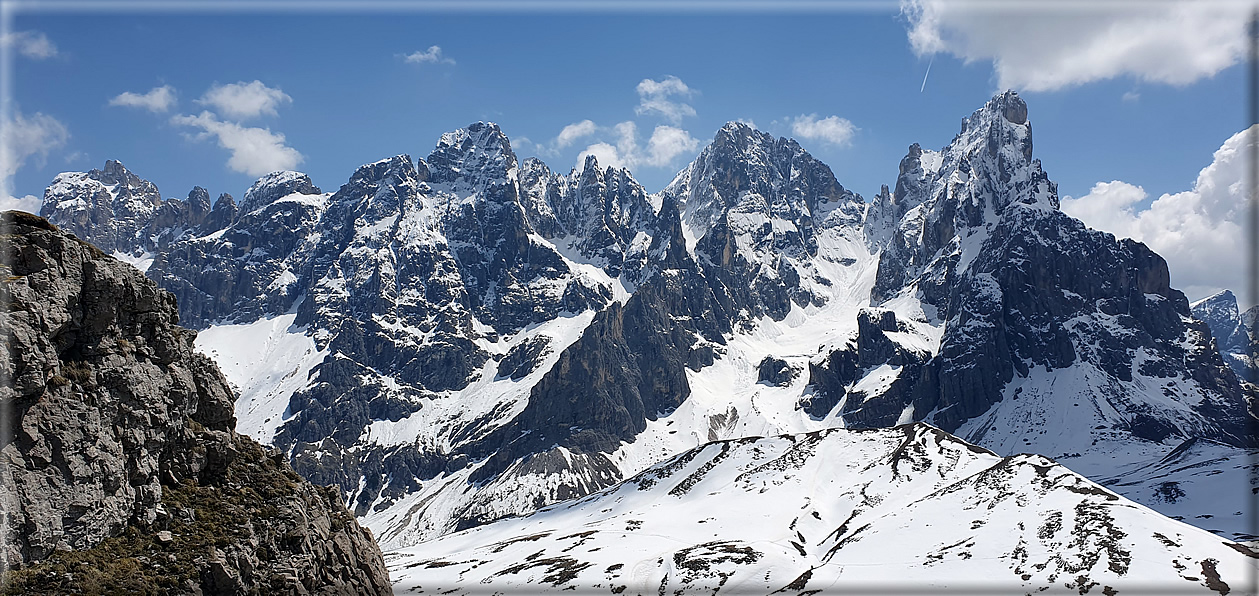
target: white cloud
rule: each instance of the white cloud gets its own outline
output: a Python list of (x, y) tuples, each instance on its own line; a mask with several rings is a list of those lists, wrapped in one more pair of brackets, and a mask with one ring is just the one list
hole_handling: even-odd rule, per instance
[(700, 144), (699, 140), (694, 138), (686, 131), (672, 126), (660, 125), (655, 128), (652, 135), (648, 141), (644, 160), (647, 165), (661, 167), (670, 165), (679, 155), (696, 150)]
[(675, 124), (663, 124), (655, 126), (645, 145), (640, 144), (637, 123), (631, 120), (624, 121), (609, 127), (602, 127), (587, 119), (565, 126), (545, 151), (555, 156), (562, 149), (585, 137), (595, 137), (577, 157), (576, 169), (582, 170), (587, 156), (594, 155), (600, 166), (632, 169), (638, 167), (667, 167), (673, 165), (678, 157), (696, 150), (701, 142), (676, 125), (685, 116), (695, 116), (695, 111), (690, 105), (670, 99), (674, 97), (689, 97), (695, 92), (678, 78), (670, 75), (659, 81), (644, 79), (635, 87), (641, 101), (634, 111), (637, 115), (656, 114)]
[(1069, 8), (1038, 0), (1008, 0), (1004, 2), (962, 2), (946, 0), (902, 0), (902, 13), (910, 20), (909, 41), (919, 56), (946, 52), (967, 62), (992, 61), (1000, 87), (1032, 91), (1053, 90), (1127, 75), (1145, 81), (1182, 85), (1204, 78), (1241, 61), (1245, 53), (1245, 28), (1252, 5), (1246, 2), (1182, 0), (1157, 2), (1111, 2), (1090, 6), (1073, 3)]
[(54, 44), (48, 39), (44, 33), (36, 31), (19, 31), (0, 35), (0, 48), (6, 49), (14, 48), (23, 56), (34, 59), (45, 59), (57, 56), (58, 51)]
[(28, 117), (15, 110), (11, 118), (0, 127), (0, 196), (7, 196), (10, 192), (11, 177), (25, 164), (28, 158), (35, 157), (42, 163), (47, 157), (50, 151), (64, 146), (70, 137), (67, 127), (55, 118), (38, 112)]
[(599, 142), (589, 146), (579, 154), (575, 168), (579, 171), (583, 171), (587, 155), (591, 155), (595, 156), (601, 168), (613, 167), (616, 168), (625, 168), (629, 166), (620, 155), (615, 147), (605, 142)]
[(1248, 134), (1259, 134), (1259, 126), (1232, 136), (1215, 152), (1213, 162), (1201, 171), (1192, 190), (1159, 196), (1145, 210), (1138, 207), (1149, 197), (1143, 188), (1120, 181), (1096, 184), (1088, 195), (1078, 198), (1065, 197), (1060, 205), (1064, 212), (1080, 219), (1091, 227), (1144, 242), (1168, 261), (1173, 286), (1184, 291), (1192, 301), (1224, 288), (1239, 291), (1245, 287), (1246, 239), (1242, 224), (1246, 215), (1245, 165), (1248, 144), (1253, 142)]
[(23, 211), (34, 214), (38, 214), (42, 207), (42, 199), (33, 195), (26, 195), (22, 197), (14, 197), (6, 194), (0, 196), (0, 211), (16, 210)]
[(674, 124), (679, 124), (684, 116), (696, 116), (694, 108), (688, 104), (670, 99), (673, 95), (683, 98), (690, 97), (695, 92), (676, 76), (669, 75), (660, 81), (645, 79), (640, 82), (636, 88), (640, 98), (640, 104), (634, 109), (637, 115), (657, 114)]
[(305, 159), (296, 149), (285, 145), (285, 136), (280, 133), (272, 133), (269, 129), (243, 126), (237, 123), (220, 121), (210, 112), (204, 111), (198, 116), (178, 115), (171, 118), (173, 124), (196, 127), (203, 130), (194, 137), (200, 139), (214, 136), (221, 147), (232, 152), (227, 164), (230, 169), (251, 176), (260, 176), (275, 171), (293, 169)]
[(423, 51), (417, 51), (404, 56), (404, 61), (408, 63), (414, 63), (418, 64), (429, 63), (441, 63), (453, 65), (456, 64), (454, 60), (445, 56), (440, 46), (434, 45)]
[(125, 92), (111, 99), (108, 105), (113, 106), (133, 107), (145, 109), (155, 113), (161, 113), (169, 111), (176, 104), (175, 91), (171, 85), (165, 85), (153, 89), (143, 95), (132, 92)]
[(793, 120), (791, 128), (794, 135), (801, 138), (820, 141), (841, 146), (850, 144), (851, 140), (857, 129), (849, 120), (834, 115), (819, 119), (816, 113), (805, 116), (801, 115)]
[(581, 138), (594, 134), (597, 127), (593, 121), (587, 119), (576, 123), (570, 124), (564, 127), (554, 140), (554, 147), (556, 150), (565, 148)]
[(583, 166), (587, 155), (595, 155), (601, 167), (635, 168), (639, 166), (662, 167), (671, 165), (678, 156), (694, 151), (699, 147), (700, 142), (686, 131), (676, 127), (665, 125), (658, 125), (654, 130), (645, 147), (640, 146), (637, 136), (637, 125), (631, 121), (625, 121), (614, 126), (611, 131), (615, 136), (615, 146), (604, 141), (591, 144), (579, 154), (576, 166), (580, 170)]
[(196, 103), (212, 106), (220, 114), (232, 119), (241, 120), (267, 115), (276, 116), (279, 105), (293, 102), (292, 98), (277, 88), (270, 88), (258, 80), (249, 83), (241, 82), (225, 85), (214, 85)]
[(1121, 97), (1122, 101), (1129, 102), (1135, 102), (1139, 100), (1140, 96), (1139, 92), (1133, 91), (1129, 91), (1124, 93)]

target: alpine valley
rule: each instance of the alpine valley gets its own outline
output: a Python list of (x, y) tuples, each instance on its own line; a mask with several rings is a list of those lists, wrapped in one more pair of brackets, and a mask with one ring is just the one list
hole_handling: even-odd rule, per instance
[(1058, 190), (1034, 155), (1028, 107), (1016, 93), (1005, 91), (963, 120), (958, 134), (939, 151), (910, 146), (893, 184), (866, 201), (794, 141), (730, 122), (664, 190), (649, 194), (626, 169), (602, 168), (593, 156), (566, 175), (533, 158), (519, 161), (498, 125), (480, 122), (444, 135), (426, 158), (397, 155), (362, 166), (334, 193), (299, 172), (264, 175), (237, 200), (194, 187), (185, 200), (162, 199), (156, 187), (112, 160), (102, 170), (60, 174), (46, 190), (40, 216), (143, 272), (176, 297), (181, 324), (199, 330), (194, 346), (214, 360), (237, 391), (236, 430), (285, 453), (294, 470), (315, 484), (332, 485), (385, 551), (395, 590), (514, 591), (582, 587), (617, 593), (716, 591), (795, 592), (887, 584), (974, 589), (977, 577), (999, 589), (1115, 592), (1159, 585), (1210, 592), (1246, 589), (1257, 563), (1250, 506), (1256, 492), (1255, 310), (1242, 314), (1228, 292), (1192, 305), (1170, 282), (1166, 261), (1143, 244), (1091, 229), (1059, 210)]

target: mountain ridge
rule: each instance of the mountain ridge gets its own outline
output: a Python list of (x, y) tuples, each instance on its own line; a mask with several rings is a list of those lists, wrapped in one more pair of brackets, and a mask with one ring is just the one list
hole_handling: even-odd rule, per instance
[[(595, 159), (563, 176), (533, 158), (519, 163), (498, 126), (481, 122), (444, 136), (426, 160), (399, 156), (361, 167), (337, 193), (295, 194), (242, 214), (220, 232), (182, 239), (155, 256), (150, 275), (177, 294), (190, 322), (211, 327), (201, 348), (227, 359), (265, 326), (268, 345), (293, 346), (288, 366), (308, 378), (240, 376), (241, 389), (262, 397), (237, 404), (250, 428), (265, 429), (305, 476), (334, 485), (388, 545), (404, 545), (606, 487), (666, 457), (716, 439), (926, 420), (1001, 452), (1028, 450), (1067, 456), (1096, 478), (1113, 452), (1128, 462), (1155, 460), (1197, 435), (1247, 446), (1246, 420), (1255, 413), (1181, 293), (1169, 287), (1166, 262), (1142, 245), (1088, 229), (1057, 210), (1056, 188), (1032, 154), (1031, 125), (1023, 99), (1007, 91), (966, 118), (958, 135), (939, 152), (911, 145), (895, 185), (866, 203), (798, 145), (731, 122), (661, 193), (647, 194), (625, 169), (599, 168)], [(1159, 507), (1158, 495), (1143, 488), (1131, 498)], [(1239, 519), (1219, 531), (1236, 538), (1248, 533)], [(46, 206), (72, 202), (50, 186)], [(1211, 509), (1209, 494), (1181, 499)], [(1248, 481), (1235, 470), (1227, 472), (1244, 492)], [(1053, 419), (1053, 434), (1033, 423)]]

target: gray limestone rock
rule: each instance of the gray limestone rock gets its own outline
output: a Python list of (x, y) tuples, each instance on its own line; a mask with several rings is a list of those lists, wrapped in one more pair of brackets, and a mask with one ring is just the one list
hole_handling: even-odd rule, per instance
[[(233, 393), (215, 365), (191, 348), (195, 332), (178, 327), (175, 298), (133, 269), (39, 218), (17, 211), (0, 215), (4, 277), (1, 287), (4, 357), (0, 361), (0, 403), (9, 414), (0, 453), (0, 502), (4, 509), (3, 544), (6, 583), (28, 593), (62, 593), (85, 586), (48, 571), (71, 565), (59, 553), (69, 551), (96, 564), (76, 571), (105, 591), (161, 590), (171, 593), (270, 593), (274, 574), (285, 569), (311, 592), (390, 594), (387, 574), (375, 541), (345, 510), (336, 492), (315, 487), (297, 477), (281, 457), (234, 432)], [(176, 557), (160, 565), (145, 550), (148, 543)], [(182, 583), (181, 574), (199, 568), (207, 571), (190, 584)], [(171, 515), (172, 508), (196, 510), (194, 516)]]

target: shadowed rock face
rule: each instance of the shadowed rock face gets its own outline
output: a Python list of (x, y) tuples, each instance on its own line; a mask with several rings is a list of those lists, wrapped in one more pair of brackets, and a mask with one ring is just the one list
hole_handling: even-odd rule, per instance
[(1245, 312), (1239, 312), (1236, 298), (1230, 290), (1225, 290), (1194, 303), (1191, 310), (1194, 316), (1208, 325), (1215, 340), (1220, 355), (1238, 376), (1252, 383), (1259, 381), (1259, 368), (1256, 364), (1256, 354), (1259, 354), (1259, 336), (1256, 332), (1256, 319), (1259, 314), (1259, 306), (1253, 306)]
[[(1193, 319), (1184, 295), (1171, 287), (1166, 261), (1143, 244), (1093, 230), (1058, 210), (1057, 188), (1032, 156), (1032, 136), (1025, 103), (1012, 91), (998, 95), (964, 121), (957, 137), (937, 154), (913, 145), (901, 165), (895, 194), (881, 193), (870, 211), (877, 219), (866, 224), (882, 252), (871, 300), (875, 305), (910, 295), (929, 307), (944, 330), (939, 349), (924, 366), (902, 372), (877, 408), (866, 407), (849, 422), (862, 426), (894, 425), (903, 410), (912, 407), (915, 419), (929, 419), (952, 433), (1008, 398), (1010, 385), (1040, 369), (1046, 373), (1072, 367), (1104, 380), (1115, 409), (1136, 437), (1149, 440), (1203, 436), (1235, 445), (1248, 445), (1247, 418), (1256, 415), (1253, 405), (1248, 407), (1236, 378), (1209, 346), (1208, 327)], [(1180, 409), (1150, 407), (1140, 378), (1163, 387), (1164, 397), (1179, 399), (1177, 391), (1202, 394)], [(982, 443), (982, 429), (966, 438)]]
[[(195, 332), (178, 327), (175, 298), (133, 269), (39, 218), (16, 211), (1, 215), (4, 277), (0, 285), (5, 353), (0, 362), (0, 403), (8, 413), (4, 444), (0, 444), (0, 502), (5, 512), (3, 532), (7, 588), (29, 593), (62, 593), (69, 588), (109, 591), (161, 590), (170, 593), (319, 592), (353, 594), (391, 593), (381, 554), (370, 533), (355, 523), (334, 491), (316, 487), (299, 478), (281, 456), (234, 432), (233, 393), (215, 365), (191, 347)], [(76, 581), (49, 570), (78, 574)]]

